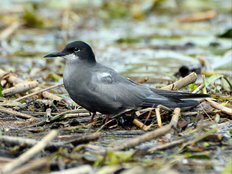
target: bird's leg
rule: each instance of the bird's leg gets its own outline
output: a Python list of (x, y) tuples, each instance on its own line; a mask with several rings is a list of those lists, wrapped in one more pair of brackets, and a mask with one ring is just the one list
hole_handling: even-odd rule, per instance
[[(89, 123), (92, 123), (96, 114), (97, 113), (93, 113), (93, 114)], [(90, 113), (90, 115), (91, 115), (91, 114)]]
[(106, 122), (110, 121), (109, 120), (109, 115), (107, 115), (106, 118)]

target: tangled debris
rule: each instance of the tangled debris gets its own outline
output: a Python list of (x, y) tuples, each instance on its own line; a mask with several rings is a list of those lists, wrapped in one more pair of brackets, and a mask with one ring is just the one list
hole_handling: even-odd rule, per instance
[[(18, 2), (0, 1), (0, 69), (0, 173), (119, 173), (123, 174), (136, 173), (232, 173), (232, 100), (231, 95), (232, 88), (231, 81), (232, 77), (231, 64), (232, 49), (231, 38), (231, 0), (219, 1), (155, 1), (151, 0), (139, 1), (83, 1), (23, 1)], [(42, 60), (43, 56), (50, 52), (61, 49), (68, 41), (82, 40), (91, 44), (99, 61), (107, 66), (114, 67), (119, 73), (140, 83), (169, 90), (180, 90), (189, 92), (209, 94), (213, 97), (205, 99), (198, 107), (187, 110), (181, 110), (177, 107), (174, 111), (161, 105), (135, 111), (129, 110), (113, 117), (105, 124), (105, 115), (97, 113), (96, 119), (93, 123), (89, 124), (91, 116), (88, 111), (72, 103), (69, 99), (62, 83), (63, 62), (59, 59), (53, 60)], [(175, 77), (170, 75), (178, 70), (180, 68)], [(179, 80), (180, 76), (185, 78)]]
[[(218, 160), (214, 153), (220, 153), (231, 152), (231, 135), (226, 132), (232, 131), (232, 114), (231, 103), (223, 106), (209, 97), (197, 107), (190, 110), (181, 112), (180, 108), (176, 108), (171, 116), (172, 110), (161, 105), (154, 108), (148, 108), (137, 111), (127, 110), (123, 114), (114, 116), (109, 122), (105, 123), (103, 117), (98, 113), (99, 118), (94, 123), (88, 124), (91, 116), (85, 109), (78, 108), (73, 110), (68, 109), (69, 103), (47, 91), (60, 86), (63, 84), (58, 84), (42, 89), (36, 89), (39, 84), (28, 89), (28, 83), (13, 75), (0, 70), (5, 84), (9, 82), (12, 87), (1, 90), (2, 92), (11, 90), (12, 92), (2, 98), (0, 109), (6, 120), (5, 124), (1, 123), (2, 124), (0, 140), (2, 149), (5, 149), (5, 157), (1, 157), (0, 160), (5, 163), (1, 169), (1, 173), (23, 173), (43, 168), (43, 172), (53, 171), (62, 168), (67, 168), (66, 172), (70, 172), (70, 170), (81, 170), (88, 173), (105, 170), (108, 171), (116, 170), (115, 168), (107, 168), (108, 165), (116, 165), (118, 170), (130, 171), (140, 166), (138, 170), (145, 171), (149, 171), (151, 167), (156, 168), (158, 172), (164, 169), (157, 167), (162, 163), (166, 161), (165, 167), (174, 166), (181, 164), (180, 157), (186, 160), (185, 164), (189, 169), (195, 164), (197, 164), (204, 159), (207, 166), (212, 165)], [(45, 109), (47, 112), (31, 112), (24, 109), (14, 110), (16, 106), (22, 104), (18, 102), (32, 99), (37, 103), (40, 101), (38, 107)], [(196, 81), (196, 73), (192, 73), (184, 78), (168, 86), (163, 87), (163, 89), (173, 89), (178, 90)], [(164, 155), (159, 153), (162, 152), (169, 154), (177, 154), (181, 157), (172, 156), (165, 160)], [(203, 89), (205, 85), (200, 84), (193, 92), (198, 92)], [(220, 155), (227, 161), (231, 157), (228, 155)], [(8, 103), (15, 103), (13, 109), (10, 109)], [(13, 155), (19, 156), (13, 160), (9, 157)], [(157, 157), (163, 158), (164, 161), (156, 161)], [(17, 150), (11, 154), (14, 146)], [(207, 161), (207, 159), (214, 159), (214, 162)], [(149, 158), (147, 162), (143, 161), (144, 158)], [(6, 119), (10, 115), (12, 120)], [(26, 136), (32, 135), (32, 138), (24, 137)], [(137, 164), (130, 164), (133, 160)], [(29, 89), (31, 93), (25, 94)], [(224, 149), (224, 151), (219, 150), (219, 147)], [(77, 165), (81, 167), (71, 168)], [(117, 166), (122, 163), (121, 167)], [(12, 100), (10, 96), (14, 96)], [(13, 124), (15, 128), (11, 128)], [(179, 170), (184, 167), (179, 167)]]

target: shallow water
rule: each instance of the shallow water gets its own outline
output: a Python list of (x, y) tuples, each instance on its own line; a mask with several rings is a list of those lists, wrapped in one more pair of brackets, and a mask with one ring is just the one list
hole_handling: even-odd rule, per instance
[[(228, 63), (228, 58), (218, 68), (217, 63), (228, 50), (232, 48), (232, 39), (218, 38), (217, 35), (232, 27), (230, 14), (220, 12), (218, 16), (214, 19), (207, 21), (191, 23), (179, 23), (177, 19), (179, 15), (171, 15), (167, 13), (163, 13), (159, 14), (151, 13), (142, 20), (135, 20), (127, 18), (117, 19), (107, 19), (101, 18), (101, 11), (96, 10), (93, 13), (99, 14), (95, 16), (92, 13), (90, 17), (86, 17), (86, 14), (72, 12), (77, 20), (70, 20), (68, 24), (68, 28), (62, 30), (54, 28), (53, 29), (37, 28), (28, 28), (22, 27), (16, 31), (9, 43), (2, 40), (1, 57), (8, 58), (11, 63), (3, 63), (1, 67), (8, 70), (29, 72), (36, 67), (42, 69), (47, 66), (53, 66), (52, 71), (62, 73), (62, 62), (59, 61), (55, 63), (52, 61), (46, 62), (42, 57), (48, 53), (60, 50), (64, 44), (63, 36), (68, 35), (68, 42), (79, 40), (85, 41), (91, 45), (99, 62), (114, 69), (123, 75), (134, 78), (153, 77), (168, 79), (176, 72), (181, 65), (190, 64), (200, 64), (196, 57), (198, 55), (208, 60), (216, 69), (231, 71), (232, 67)], [(69, 1), (69, 3), (55, 4), (51, 2), (39, 10), (40, 17), (44, 17), (44, 23), (50, 18), (59, 20), (62, 10), (62, 5), (66, 6), (74, 1)], [(95, 8), (101, 5), (102, 1), (94, 1)], [(16, 5), (27, 6), (27, 1), (22, 1)], [(1, 1), (1, 5), (8, 7), (11, 3), (7, 4)], [(84, 9), (86, 7), (84, 1), (80, 3)], [(219, 8), (225, 8), (226, 5), (220, 4)], [(16, 69), (16, 63), (20, 65)], [(38, 4), (42, 3), (44, 1), (39, 1)], [(212, 46), (215, 42), (217, 46)], [(26, 74), (24, 78), (29, 78)], [(47, 65), (49, 62), (53, 65)], [(53, 15), (57, 13), (57, 17)], [(37, 76), (31, 78), (38, 78)]]

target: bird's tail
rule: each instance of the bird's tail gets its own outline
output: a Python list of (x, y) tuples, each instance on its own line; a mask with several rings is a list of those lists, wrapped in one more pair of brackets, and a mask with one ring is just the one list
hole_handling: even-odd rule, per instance
[(190, 98), (192, 99), (197, 98), (195, 99), (200, 98), (206, 98), (211, 96), (207, 94), (197, 94), (193, 93), (179, 92), (166, 90), (160, 89), (150, 88), (150, 90), (159, 95), (166, 96), (164, 97), (170, 98), (168, 97), (172, 98), (175, 97), (173, 98), (182, 99), (190, 99)]
[[(154, 99), (153, 101), (148, 99), (143, 103), (144, 107), (150, 107), (157, 104), (157, 105), (160, 104), (165, 106), (169, 108), (174, 108), (178, 107), (187, 109), (199, 105), (202, 98), (206, 98), (211, 96), (207, 94), (196, 94), (192, 93), (180, 92), (164, 90), (160, 89), (150, 88), (150, 90), (157, 94), (165, 97), (169, 99), (168, 101), (157, 101), (157, 103), (154, 103)], [(201, 100), (199, 100), (200, 98)]]

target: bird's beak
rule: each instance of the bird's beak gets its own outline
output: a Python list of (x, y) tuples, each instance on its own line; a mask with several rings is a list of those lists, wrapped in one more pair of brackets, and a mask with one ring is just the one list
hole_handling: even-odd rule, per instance
[(56, 52), (45, 55), (44, 58), (53, 57), (62, 57), (66, 55), (60, 51), (58, 52)]

